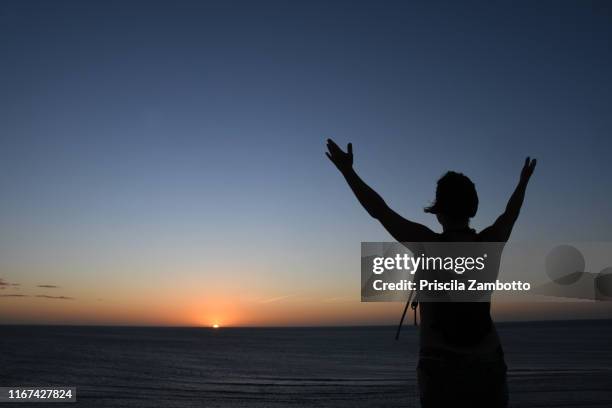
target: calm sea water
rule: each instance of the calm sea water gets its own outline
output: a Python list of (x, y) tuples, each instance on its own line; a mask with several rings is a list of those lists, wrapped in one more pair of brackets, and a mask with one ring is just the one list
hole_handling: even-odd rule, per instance
[[(415, 372), (417, 345), (416, 330), (407, 325), (400, 341), (394, 341), (394, 327), (238, 329), (94, 327), (0, 326), (0, 386), (56, 385), (77, 387), (77, 403), (53, 404), (54, 407), (148, 407), (161, 406), (186, 407), (418, 407)], [(612, 321), (574, 321), (499, 324), (508, 363), (512, 407), (612, 407)]]

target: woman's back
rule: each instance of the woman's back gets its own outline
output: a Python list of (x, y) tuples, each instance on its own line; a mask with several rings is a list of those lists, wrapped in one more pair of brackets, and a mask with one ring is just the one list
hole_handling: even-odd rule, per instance
[[(433, 302), (424, 301), (420, 303), (421, 326), (420, 331), (420, 351), (422, 355), (446, 353), (469, 354), (475, 356), (480, 355), (484, 357), (492, 353), (497, 353), (501, 346), (499, 339), (490, 315), (490, 301), (468, 302), (451, 302), (447, 301)], [(457, 231), (449, 231), (441, 234), (437, 234), (439, 242), (481, 242), (480, 234), (469, 228), (465, 228)]]

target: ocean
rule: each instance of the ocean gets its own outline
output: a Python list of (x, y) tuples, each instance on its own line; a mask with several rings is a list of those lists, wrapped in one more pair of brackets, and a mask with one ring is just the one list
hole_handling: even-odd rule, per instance
[[(419, 407), (416, 387), (417, 331), (408, 324), (403, 330), (400, 341), (394, 341), (395, 327), (280, 328), (219, 328), (84, 327), (68, 326), (0, 326), (0, 386), (76, 386), (77, 403), (53, 403), (53, 407), (305, 407)], [(612, 320), (592, 321), (531, 322), (498, 324), (509, 369), (510, 407), (612, 407)], [(19, 403), (19, 408), (39, 404)]]

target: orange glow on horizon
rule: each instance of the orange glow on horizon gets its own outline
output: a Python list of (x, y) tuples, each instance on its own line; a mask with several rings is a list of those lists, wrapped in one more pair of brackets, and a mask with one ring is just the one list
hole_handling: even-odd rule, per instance
[[(68, 300), (47, 299), (34, 297), (10, 297), (0, 298), (0, 322), (23, 324), (78, 324), (166, 326), (186, 326), (208, 328), (283, 326), (385, 325), (396, 325), (403, 307), (403, 303), (361, 303), (358, 296), (310, 293), (287, 295), (272, 293), (258, 296), (223, 292), (192, 291), (185, 296), (185, 292), (177, 290), (157, 294), (150, 292), (103, 298), (74, 294), (74, 299)], [(610, 309), (606, 303), (549, 303), (523, 304), (494, 302), (492, 312), (496, 321), (519, 320), (541, 320), (567, 318), (610, 318)]]

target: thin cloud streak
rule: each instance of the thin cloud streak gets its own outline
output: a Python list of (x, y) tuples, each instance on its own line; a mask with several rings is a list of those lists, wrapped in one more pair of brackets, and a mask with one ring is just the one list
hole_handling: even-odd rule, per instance
[(354, 302), (358, 302), (359, 298), (352, 297), (346, 296), (342, 296), (340, 297), (336, 297), (328, 298), (323, 300), (324, 303), (337, 303)]
[(259, 301), (260, 304), (266, 304), (280, 301), (296, 296), (293, 294), (289, 294), (291, 295), (287, 295), (270, 298)]
[(0, 278), (0, 291), (9, 287), (17, 288), (21, 287), (19, 283), (12, 283)]
[(53, 299), (62, 300), (74, 300), (74, 298), (73, 297), (61, 296), (42, 295), (41, 295), (36, 295), (37, 298)]

